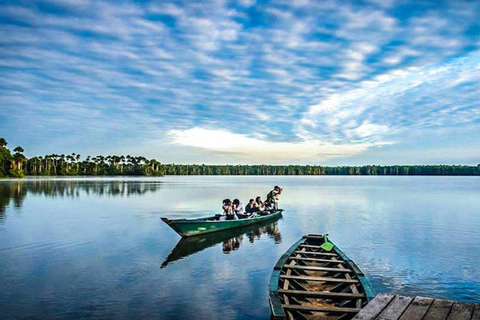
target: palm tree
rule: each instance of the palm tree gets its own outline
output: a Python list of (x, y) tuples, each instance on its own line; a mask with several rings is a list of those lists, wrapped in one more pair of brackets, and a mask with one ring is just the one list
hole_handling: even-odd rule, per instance
[(77, 170), (77, 174), (76, 172), (77, 176), (80, 172), (79, 168), (81, 155), (80, 154), (76, 154), (75, 158)]
[(24, 149), (22, 147), (18, 146), (13, 150), (15, 152), (14, 159), (15, 164), (17, 169), (20, 170), (22, 170), (22, 165), (26, 158), (25, 157), (22, 153), (24, 152)]

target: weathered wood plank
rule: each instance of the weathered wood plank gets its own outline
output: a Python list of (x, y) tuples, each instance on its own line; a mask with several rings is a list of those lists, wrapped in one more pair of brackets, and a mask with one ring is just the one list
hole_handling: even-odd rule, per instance
[(350, 269), (333, 268), (325, 267), (307, 266), (289, 265), (285, 265), (284, 268), (289, 269), (297, 269), (306, 270), (317, 271), (336, 272), (349, 273), (353, 271)]
[[(283, 289), (286, 290), (287, 290), (289, 286), (289, 280), (287, 279), (284, 280)], [(290, 319), (294, 319), (294, 317), (290, 310), (286, 310), (286, 314), (289, 320)], [(285, 295), (283, 295), (284, 300), (287, 305), (290, 303), (288, 295), (283, 294)], [(296, 263), (297, 262), (292, 260), (290, 263), (290, 265), (295, 265)], [(291, 274), (292, 270), (287, 270), (286, 274), (289, 275)], [(304, 247), (303, 249), (299, 250), (302, 252), (306, 250)], [(296, 256), (300, 256), (299, 254)], [(295, 299), (294, 299), (295, 301), (297, 300)]]
[[(349, 286), (352, 293), (356, 294), (360, 293), (359, 292), (355, 284), (350, 284)], [(356, 308), (361, 308), (362, 306), (362, 299), (360, 298), (356, 300)], [(350, 280), (352, 279), (350, 275), (351, 274), (346, 273), (345, 276), (346, 279)], [(337, 264), (337, 266), (341, 269), (345, 269), (345, 267), (341, 264)]]
[(412, 301), (414, 299), (410, 297), (400, 296), (397, 295), (380, 314), (376, 319), (381, 320), (398, 320), (398, 319), (407, 308)]
[(317, 291), (313, 291), (291, 290), (286, 290), (280, 289), (279, 288), (278, 293), (285, 294), (297, 295), (309, 297), (314, 297), (335, 298), (363, 298), (366, 296), (363, 294), (356, 294), (340, 292)]
[(395, 296), (388, 294), (379, 294), (362, 309), (353, 319), (356, 320), (371, 320), (378, 316), (389, 304), (393, 300)]
[(343, 264), (346, 262), (344, 261), (338, 260), (322, 259), (314, 258), (296, 257), (289, 257), (289, 259), (294, 260), (298, 260), (310, 262), (329, 263), (338, 263)]
[(329, 252), (321, 252), (303, 251), (296, 251), (293, 253), (308, 254), (313, 256), (317, 256), (334, 257), (339, 257), (338, 254)]
[(442, 300), (435, 300), (430, 307), (428, 311), (423, 320), (442, 320), (446, 319), (448, 315), (453, 304), (453, 302), (452, 301)]
[(353, 279), (350, 280), (342, 278), (324, 277), (303, 276), (282, 275), (280, 275), (280, 278), (289, 279), (301, 280), (310, 281), (330, 282), (345, 283), (357, 283), (360, 281)]
[(404, 313), (402, 315), (399, 320), (406, 320), (421, 319), (424, 317), (432, 303), (433, 303), (434, 299), (425, 297), (415, 297), (415, 298)]
[(318, 235), (311, 234), (307, 235), (304, 235), (303, 238), (310, 239), (324, 239), (324, 236), (322, 235)]
[(322, 312), (343, 313), (356, 313), (360, 311), (362, 309), (354, 308), (341, 308), (335, 307), (321, 306), (317, 306), (295, 305), (282, 305), (283, 308), (293, 310), (307, 311), (318, 312)]
[(480, 304), (476, 304), (474, 308), (474, 312), (473, 312), (471, 320), (480, 320)]
[(474, 306), (473, 304), (461, 303), (454, 303), (452, 307), (449, 315), (447, 319), (448, 320), (470, 320), (472, 316), (473, 312)]
[(301, 247), (316, 249), (320, 249), (324, 250), (320, 247), (322, 246), (314, 245), (302, 244)]

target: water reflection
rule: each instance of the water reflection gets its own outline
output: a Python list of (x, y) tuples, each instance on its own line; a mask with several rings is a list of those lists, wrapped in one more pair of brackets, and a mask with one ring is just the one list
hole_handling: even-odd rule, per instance
[(27, 189), (23, 188), (23, 183), (19, 182), (20, 183), (0, 183), (0, 221), (4, 220), (6, 210), (8, 206), (12, 205), (13, 207), (18, 208), (22, 207), (22, 204), (27, 193)]
[[(468, 302), (480, 302), (479, 244), (480, 240), (480, 185), (478, 177), (267, 177), (263, 176), (189, 177), (150, 178), (63, 178), (14, 181), (0, 180), (0, 218), (0, 237), (0, 318), (87, 318), (108, 319), (131, 318), (156, 319), (266, 319), (269, 314), (267, 287), (272, 268), (280, 256), (305, 233), (330, 233), (336, 244), (366, 272), (376, 292), (431, 296)], [(253, 226), (180, 241), (175, 232), (159, 219), (163, 216), (194, 219), (219, 213), (222, 199), (235, 197), (244, 201), (257, 195), (265, 195), (271, 187), (278, 184), (286, 190), (281, 199), (281, 206), (287, 210), (278, 224)], [(166, 268), (160, 270), (160, 265), (167, 256)]]
[(0, 221), (4, 219), (7, 207), (12, 206), (16, 208), (20, 208), (27, 194), (31, 194), (48, 198), (78, 198), (83, 194), (88, 195), (120, 197), (139, 196), (152, 192), (156, 192), (160, 189), (162, 182), (158, 181), (144, 182), (146, 181), (117, 180), (115, 181), (111, 180), (59, 179), (25, 179), (27, 180), (9, 181), (0, 181)]
[(161, 267), (162, 268), (175, 261), (186, 258), (188, 256), (204, 250), (217, 244), (222, 243), (222, 249), (223, 253), (228, 254), (232, 251), (238, 249), (246, 237), (250, 243), (253, 243), (264, 235), (266, 235), (276, 243), (274, 244), (279, 244), (282, 242), (282, 238), (277, 221), (282, 217), (276, 217), (272, 223), (272, 221), (267, 221), (253, 226), (249, 226), (202, 235), (192, 237), (182, 238), (177, 244), (162, 264)]

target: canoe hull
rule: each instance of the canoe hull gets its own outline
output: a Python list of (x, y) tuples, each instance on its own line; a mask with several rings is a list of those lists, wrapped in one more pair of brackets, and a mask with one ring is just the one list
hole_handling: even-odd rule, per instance
[(182, 237), (189, 237), (204, 234), (226, 230), (250, 225), (270, 220), (281, 217), (283, 211), (278, 211), (269, 215), (256, 217), (257, 218), (250, 218), (234, 220), (218, 221), (206, 221), (201, 219), (191, 220), (182, 219), (180, 220), (171, 220), (164, 218), (161, 219), (166, 223)]
[(323, 235), (307, 235), (298, 241), (284, 254), (280, 258), (276, 264), (272, 273), (269, 285), (269, 300), (271, 312), (271, 319), (352, 319), (358, 311), (374, 297), (373, 289), (362, 272), (355, 263), (351, 260), (335, 245), (330, 252), (320, 248), (325, 241)]

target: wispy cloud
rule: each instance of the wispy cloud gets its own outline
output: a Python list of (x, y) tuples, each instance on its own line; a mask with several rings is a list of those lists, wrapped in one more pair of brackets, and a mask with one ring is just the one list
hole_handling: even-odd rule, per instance
[[(209, 129), (195, 127), (187, 130), (170, 130), (169, 135), (173, 137), (173, 142), (183, 145), (221, 153), (227, 153), (239, 158), (236, 162), (247, 163), (302, 163), (313, 160), (320, 161), (332, 158), (350, 156), (357, 154), (371, 147), (376, 146), (389, 144), (388, 142), (345, 144), (334, 144), (312, 140), (307, 140), (299, 142), (274, 142), (258, 138), (253, 138), (243, 134), (236, 134), (225, 130)], [(370, 134), (366, 131), (377, 130), (376, 128), (363, 128), (363, 134)]]
[[(234, 151), (192, 142), (192, 133), (216, 131), (211, 137), (227, 136), (237, 143), (263, 144), (262, 150), (271, 150), (270, 146), (286, 148), (278, 161), (297, 158), (301, 161), (316, 161), (334, 155), (351, 157), (391, 142), (402, 144), (405, 135), (436, 130), (454, 130), (459, 126), (471, 126), (479, 134), (479, 26), (480, 5), (470, 1), (435, 3), (372, 1), (357, 4), (334, 1), (168, 1), (144, 4), (135, 2), (50, 0), (46, 1), (8, 2), (0, 5), (0, 89), (1, 127), (34, 153), (43, 152), (45, 140), (52, 148), (70, 146), (86, 150), (92, 142), (111, 146), (113, 150), (126, 141), (147, 148), (160, 140), (206, 150), (201, 160), (208, 163), (212, 151), (223, 155)], [(171, 144), (164, 143), (157, 156), (167, 162)], [(242, 151), (263, 158), (264, 152)], [(196, 162), (186, 154), (184, 162)], [(79, 141), (78, 136), (94, 138)], [(112, 146), (112, 136), (119, 140)]]

